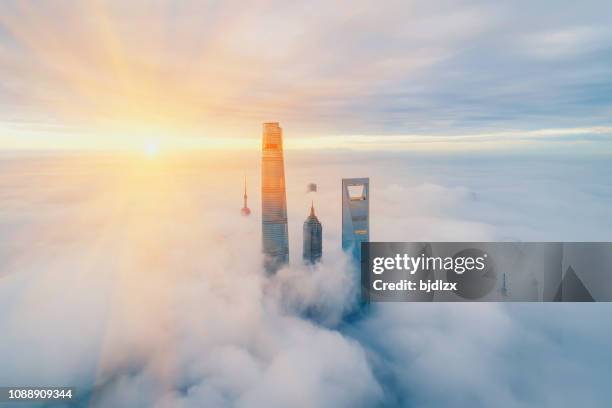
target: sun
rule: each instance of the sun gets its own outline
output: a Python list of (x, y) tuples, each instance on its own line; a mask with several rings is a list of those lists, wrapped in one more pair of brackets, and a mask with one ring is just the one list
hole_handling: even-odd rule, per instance
[(159, 144), (155, 141), (147, 141), (144, 147), (145, 154), (148, 158), (152, 159), (156, 157), (159, 153)]

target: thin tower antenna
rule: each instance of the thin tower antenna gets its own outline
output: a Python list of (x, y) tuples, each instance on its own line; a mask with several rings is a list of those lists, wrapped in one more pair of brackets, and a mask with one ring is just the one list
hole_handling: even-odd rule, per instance
[(244, 188), (243, 203), (243, 207), (241, 210), (241, 214), (244, 216), (249, 216), (251, 212), (251, 211), (248, 207), (247, 201), (248, 197), (247, 192), (247, 183), (246, 176), (244, 176)]
[(247, 207), (247, 197), (248, 199), (247, 192), (247, 187), (246, 176), (244, 176), (244, 207)]

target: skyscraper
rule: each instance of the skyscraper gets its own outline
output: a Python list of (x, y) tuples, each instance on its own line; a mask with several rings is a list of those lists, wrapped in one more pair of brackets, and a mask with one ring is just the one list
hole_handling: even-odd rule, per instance
[(344, 251), (351, 251), (354, 259), (359, 263), (361, 259), (361, 242), (369, 242), (369, 178), (352, 178), (350, 179), (342, 179), (342, 247)]
[(312, 203), (310, 213), (303, 225), (303, 259), (305, 263), (315, 264), (321, 259), (322, 253), (322, 226), (315, 214), (314, 210), (314, 206)]
[(247, 195), (247, 191), (246, 178), (245, 176), (244, 183), (244, 188), (243, 203), (243, 207), (241, 210), (241, 214), (244, 216), (249, 216), (251, 212), (252, 211), (248, 208), (247, 201), (248, 196)]
[(268, 272), (273, 273), (289, 261), (287, 213), (283, 152), (282, 129), (277, 122), (263, 123), (262, 152), (262, 239), (265, 267)]

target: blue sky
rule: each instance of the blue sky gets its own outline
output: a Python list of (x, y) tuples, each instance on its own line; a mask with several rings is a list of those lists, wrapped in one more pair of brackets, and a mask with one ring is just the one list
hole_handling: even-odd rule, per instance
[[(572, 137), (561, 136), (571, 149), (579, 140), (593, 150), (609, 149), (612, 102), (612, 5), (607, 1), (425, 2), (418, 1), (354, 2), (349, 5), (331, 5), (325, 1), (289, 4), (277, 1), (258, 2), (134, 1), (78, 1), (39, 2), (7, 0), (0, 5), (0, 147), (112, 147), (153, 135), (169, 142), (186, 139), (185, 146), (210, 138), (258, 138), (260, 122), (279, 119), (295, 138), (350, 136), (382, 136), (415, 135), (420, 137), (567, 129), (578, 129)], [(594, 140), (593, 128), (605, 129)], [(549, 143), (538, 143), (537, 149), (549, 149)], [(507, 136), (497, 136), (503, 149)]]

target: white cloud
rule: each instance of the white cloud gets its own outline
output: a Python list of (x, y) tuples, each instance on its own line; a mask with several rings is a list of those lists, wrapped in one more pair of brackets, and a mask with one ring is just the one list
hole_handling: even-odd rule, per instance
[(607, 47), (612, 37), (612, 32), (607, 28), (584, 26), (575, 26), (563, 29), (534, 33), (523, 36), (523, 45), (529, 54), (538, 58), (558, 60), (578, 57)]
[[(605, 304), (580, 309), (568, 304), (562, 309), (565, 320), (543, 304), (515, 308), (495, 305), (382, 305), (372, 307), (369, 314), (349, 322), (340, 318), (350, 306), (355, 287), (339, 248), (339, 181), (342, 176), (371, 176), (372, 188), (372, 238), (378, 240), (465, 239), (609, 239), (610, 190), (606, 163), (505, 159), (451, 158), (402, 156), (334, 155), (324, 151), (317, 156), (287, 153), (287, 168), (292, 266), (269, 280), (260, 267), (256, 157), (183, 157), (156, 161), (66, 158), (2, 160), (0, 182), (3, 204), (0, 235), (3, 263), (0, 278), (1, 384), (18, 385), (57, 383), (76, 386), (82, 391), (94, 387), (91, 406), (181, 406), (438, 406), (442, 405), (553, 406), (583, 398), (595, 407), (605, 399), (608, 388), (596, 382), (603, 366), (593, 363), (588, 353), (606, 353), (612, 333), (595, 322), (609, 314)], [(316, 271), (300, 265), (301, 224), (313, 196), (305, 193), (306, 182), (318, 182), (315, 205), (325, 233), (323, 262)], [(247, 166), (252, 217), (240, 217), (242, 169)], [(585, 183), (580, 167), (592, 166), (591, 178)], [(556, 341), (561, 331), (577, 345)], [(567, 206), (560, 201), (572, 196)]]

